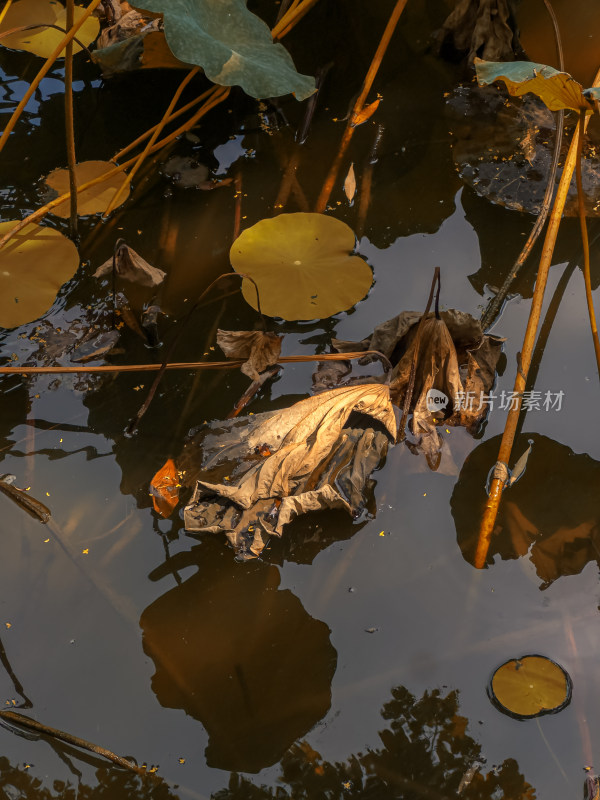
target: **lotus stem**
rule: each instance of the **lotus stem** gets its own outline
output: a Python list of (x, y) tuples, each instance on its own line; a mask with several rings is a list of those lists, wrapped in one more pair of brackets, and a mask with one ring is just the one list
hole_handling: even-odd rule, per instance
[(100, 4), (102, 0), (92, 0), (79, 19), (65, 35), (39, 71), (20, 102), (10, 118), (0, 138), (0, 152), (1, 152), (23, 111), (32, 96), (42, 80), (46, 75), (67, 44), (72, 41), (78, 31), (87, 19)]
[(133, 178), (147, 156), (151, 151), (158, 137), (167, 123), (184, 89), (196, 74), (200, 71), (200, 67), (197, 66), (190, 70), (180, 84), (173, 96), (170, 103), (161, 120), (155, 129), (141, 154), (137, 158), (131, 172), (127, 175), (109, 203), (103, 215), (105, 217), (117, 206), (120, 198), (126, 190), (128, 184)]
[(591, 281), (589, 243), (582, 180), (582, 146), (586, 122), (586, 113), (582, 110), (579, 115), (578, 134), (578, 142), (576, 166), (576, 176), (578, 200), (578, 209), (581, 232), (584, 267), (584, 278), (586, 298), (591, 331), (593, 340), (598, 372), (600, 377), (600, 344), (594, 308)]
[[(193, 100), (183, 106), (171, 115), (168, 122), (171, 122), (180, 116), (217, 91), (221, 87), (213, 86), (211, 88), (202, 93)], [(148, 138), (153, 133), (160, 123), (159, 123), (146, 131), (112, 157), (114, 161), (118, 161), (127, 153)]]
[(8, 11), (12, 4), (13, 0), (6, 0), (5, 4), (1, 12), (0, 13), (0, 24), (2, 23)]
[[(73, 41), (71, 40), (67, 45), (65, 52), (65, 97), (64, 101), (65, 111), (65, 125), (70, 196), (70, 229), (71, 237), (75, 239), (77, 235), (78, 220), (77, 195), (76, 160), (73, 107), (73, 91), (72, 87), (73, 73)], [(66, 9), (66, 29), (71, 30), (74, 20), (74, 0), (67, 0)]]
[(338, 151), (322, 188), (315, 207), (316, 213), (323, 213), (326, 209), (330, 197), (337, 180), (339, 172), (356, 127), (358, 117), (365, 105), (366, 100), (404, 8), (408, 0), (397, 0), (396, 4), (389, 19), (367, 73), (361, 90), (355, 102), (347, 123)]
[[(521, 406), (522, 394), (526, 385), (550, 267), (559, 228), (567, 196), (575, 169), (580, 138), (590, 118), (586, 115), (583, 124), (577, 127), (570, 145), (549, 220), (537, 275), (536, 283), (514, 385), (514, 395), (517, 399), (516, 403), (509, 411), (499, 450), (497, 464), (508, 465), (517, 428)], [(506, 478), (495, 476), (492, 481), (481, 524), (474, 566), (479, 569), (484, 568)], [(597, 87), (600, 83), (600, 70), (593, 85)]]
[(191, 307), (183, 319), (162, 363), (144, 402), (133, 419), (130, 422), (126, 430), (127, 435), (132, 436), (137, 428), (141, 419), (146, 412), (157, 390), (159, 384), (170, 360), (180, 340), (186, 323), (195, 311), (203, 298), (210, 292), (215, 285), (221, 281), (232, 277), (241, 278), (245, 278), (251, 281), (255, 288), (257, 297), (257, 309), (261, 319), (263, 330), (266, 330), (266, 323), (261, 310), (259, 289), (255, 280), (251, 277), (243, 273), (230, 272), (232, 273), (224, 273), (216, 277), (202, 292)]
[[(150, 152), (155, 152), (161, 149), (195, 124), (203, 116), (215, 106), (228, 96), (230, 90), (229, 87), (218, 87), (218, 91), (214, 94), (212, 99), (208, 101), (184, 124), (153, 145)], [(17, 233), (29, 224), (37, 221), (70, 197), (70, 192), (66, 192), (46, 204), (20, 221), (0, 239), (0, 249)], [(103, 182), (134, 164), (138, 160), (134, 157), (92, 180), (79, 185), (77, 191), (80, 192)]]
[[(52, 367), (0, 367), (0, 374), (15, 374), (24, 376), (42, 374), (92, 374), (134, 372), (149, 372), (161, 370), (163, 364), (153, 363), (146, 364), (85, 366), (69, 367), (62, 366)], [(278, 363), (299, 363), (331, 360), (335, 361), (360, 359), (369, 355), (378, 356), (388, 371), (392, 368), (389, 361), (383, 354), (375, 350), (364, 350), (355, 352), (312, 355), (299, 355), (283, 356), (278, 359)], [(192, 362), (170, 362), (166, 364), (165, 370), (182, 370), (225, 369), (236, 368), (245, 363), (244, 359), (209, 362), (208, 361)]]
[[(563, 137), (564, 111), (562, 109), (555, 113), (555, 133), (553, 153), (544, 196), (541, 208), (534, 225), (520, 253), (497, 294), (493, 297), (484, 311), (481, 318), (481, 325), (484, 330), (488, 330), (494, 323), (513, 282), (529, 256), (542, 231), (547, 219), (551, 206)], [(559, 25), (550, 0), (543, 0), (552, 23), (557, 57), (557, 64), (560, 71), (564, 71), (565, 67)]]
[(319, 0), (304, 0), (299, 3), (294, 2), (290, 8), (273, 28), (271, 32), (274, 40), (280, 39), (287, 35), (290, 31)]
[[(48, 23), (42, 24), (33, 24), (24, 26), (20, 26), (7, 30), (0, 34), (0, 40), (12, 34), (17, 32), (30, 30), (38, 28), (52, 28), (64, 34), (69, 28), (63, 28), (57, 25)], [(92, 54), (88, 47), (80, 40), (76, 37), (73, 37), (73, 41), (83, 50), (84, 50), (91, 59)], [(0, 25), (2, 20), (0, 18)]]

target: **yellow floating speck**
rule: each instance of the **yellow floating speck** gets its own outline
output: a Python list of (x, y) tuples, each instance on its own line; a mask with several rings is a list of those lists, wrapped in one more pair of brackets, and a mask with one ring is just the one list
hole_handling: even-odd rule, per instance
[(423, 496), (426, 497), (427, 495), (426, 491), (424, 494), (423, 492)]
[(87, 548), (82, 551), (82, 554), (88, 554), (89, 552), (89, 548)]
[(380, 538), (381, 537), (385, 536), (385, 531), (381, 531), (379, 534)]

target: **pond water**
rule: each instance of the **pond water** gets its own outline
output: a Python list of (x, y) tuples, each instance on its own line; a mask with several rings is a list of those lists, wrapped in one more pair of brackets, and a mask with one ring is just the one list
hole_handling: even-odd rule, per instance
[[(528, 411), (515, 443), (514, 460), (533, 442), (526, 474), (503, 498), (503, 534), (492, 546), (493, 562), (484, 571), (473, 568), (471, 549), (507, 412), (496, 405), (476, 438), (461, 428), (443, 430), (444, 454), (436, 473), (402, 443), (390, 449), (360, 519), (332, 511), (301, 517), (256, 560), (239, 564), (223, 537), (186, 534), (178, 512), (166, 521), (153, 512), (148, 483), (165, 460), (180, 453), (187, 431), (226, 416), (249, 382), (239, 371), (169, 372), (134, 437), (123, 435), (152, 381), (150, 372), (99, 376), (5, 376), (0, 382), (0, 473), (12, 473), (53, 511), (46, 527), (1, 495), (0, 703), (159, 770), (143, 780), (69, 745), (0, 728), (0, 798), (168, 798), (455, 798), (464, 775), (462, 798), (582, 798), (586, 767), (600, 767), (599, 579), (600, 453), (597, 376), (586, 308), (577, 222), (564, 220), (544, 304), (544, 344), (536, 354), (536, 390), (561, 394), (560, 407)], [(348, 159), (361, 171), (379, 124), (384, 130), (373, 177), (373, 197), (358, 251), (374, 269), (373, 289), (353, 310), (312, 323), (271, 322), (284, 339), (283, 355), (323, 353), (332, 337), (359, 340), (399, 311), (423, 309), (435, 265), (442, 268), (442, 305), (480, 315), (489, 285), (500, 286), (533, 223), (531, 216), (494, 205), (462, 185), (453, 162), (445, 96), (465, 76), (430, 52), (427, 39), (448, 13), (444, 2), (409, 2), (375, 85), (384, 99), (374, 118), (357, 130)], [(158, 172), (162, 155), (136, 184), (133, 198), (105, 223), (86, 217), (81, 224), (83, 264), (42, 320), (0, 333), (2, 363), (68, 363), (60, 335), (81, 320), (87, 326), (109, 312), (108, 286), (92, 277), (120, 235), (168, 276), (158, 296), (163, 349), (151, 352), (128, 330), (117, 363), (159, 362), (191, 302), (218, 274), (228, 270), (236, 203), (233, 184), (209, 192), (173, 187)], [(285, 97), (264, 121), (255, 104), (236, 92), (175, 149), (193, 154), (222, 176), (241, 180), (243, 228), (271, 214), (287, 159), (299, 151), (298, 180), (313, 203), (341, 137), (347, 106), (358, 89), (393, 3), (335, 5), (322, 0), (286, 41), (302, 73), (332, 61), (306, 144), (294, 146), (293, 132), (303, 119), (303, 106)], [(78, 158), (107, 158), (159, 119), (181, 75), (147, 72), (102, 82), (94, 66), (80, 59), (74, 76)], [(62, 71), (58, 66), (43, 80), (2, 156), (1, 220), (17, 218), (40, 205), (39, 177), (66, 162), (62, 130)], [(572, 702), (558, 714), (521, 721), (502, 715), (490, 702), (485, 689), (496, 666), (527, 653), (547, 655), (566, 669), (573, 682)], [(248, 330), (256, 324), (256, 314), (228, 287), (192, 316), (177, 347), (176, 361), (218, 358), (215, 329)], [(530, 305), (538, 248), (492, 332), (507, 339), (494, 395), (511, 391)], [(314, 363), (289, 364), (247, 407), (252, 413), (285, 407), (309, 394)], [(5, 51), (0, 55), (2, 116), (6, 120), (42, 62), (27, 54)], [(355, 228), (357, 209), (343, 195), (341, 176), (329, 212)], [(138, 309), (152, 297), (140, 289), (130, 300)], [(266, 2), (252, 5), (271, 21), (274, 8)], [(591, 252), (594, 287), (600, 276), (597, 254)], [(46, 224), (64, 231), (67, 223), (49, 216)]]

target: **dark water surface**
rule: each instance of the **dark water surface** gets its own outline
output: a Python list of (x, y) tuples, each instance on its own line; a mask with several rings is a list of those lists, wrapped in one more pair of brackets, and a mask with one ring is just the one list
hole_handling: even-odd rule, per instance
[[(569, 219), (561, 232), (544, 305), (547, 338), (534, 389), (563, 394), (561, 408), (527, 412), (514, 449), (515, 459), (534, 441), (526, 474), (502, 499), (502, 534), (492, 547), (493, 565), (477, 572), (471, 562), (488, 470), (495, 461), (507, 411), (495, 407), (478, 439), (455, 427), (445, 432), (442, 464), (435, 474), (403, 444), (390, 449), (364, 516), (354, 522), (340, 511), (301, 518), (256, 561), (240, 564), (221, 537), (187, 535), (178, 516), (164, 521), (152, 511), (147, 484), (167, 457), (177, 455), (190, 428), (225, 416), (248, 384), (238, 372), (169, 373), (134, 438), (122, 434), (144, 397), (152, 376), (3, 378), (0, 384), (0, 473), (12, 473), (52, 510), (52, 522), (44, 527), (0, 494), (0, 700), (44, 722), (159, 768), (163, 782), (132, 777), (66, 745), (0, 730), (0, 798), (308, 798), (452, 798), (470, 767), (480, 769), (461, 797), (560, 800), (583, 797), (584, 766), (600, 766), (599, 580), (600, 466), (598, 383), (586, 309), (577, 224)], [(284, 354), (324, 352), (331, 338), (362, 339), (378, 323), (404, 310), (423, 309), (434, 266), (442, 267), (442, 305), (480, 315), (486, 284), (499, 285), (525, 239), (533, 218), (492, 204), (462, 186), (454, 168), (444, 97), (463, 75), (428, 52), (427, 37), (444, 20), (446, 6), (425, 0), (409, 4), (376, 84), (384, 99), (373, 121), (357, 131), (349, 159), (361, 169), (379, 123), (385, 126), (367, 224), (358, 249), (375, 271), (372, 291), (353, 310), (316, 323), (273, 323), (284, 339)], [(0, 357), (35, 364), (58, 339), (52, 330), (107, 313), (109, 288), (91, 277), (120, 235), (169, 275), (158, 299), (169, 318), (161, 324), (168, 343), (188, 305), (228, 263), (234, 216), (233, 186), (207, 192), (174, 189), (152, 170), (136, 186), (134, 199), (103, 225), (89, 218), (83, 222), (82, 266), (43, 320), (0, 334)], [(350, 99), (357, 91), (393, 3), (350, 3), (344, 9), (322, 0), (288, 42), (301, 72), (335, 59), (299, 166), (298, 177), (309, 198), (314, 199), (334, 154)], [(289, 125), (262, 131), (255, 104), (238, 95), (195, 130), (200, 142), (186, 144), (223, 175), (242, 175), (244, 226), (270, 214), (303, 108), (287, 98), (280, 103)], [(160, 117), (180, 76), (143, 74), (101, 84), (92, 65), (78, 65), (76, 102), (79, 158), (107, 158)], [(61, 69), (45, 79), (2, 156), (1, 219), (16, 218), (39, 205), (39, 176), (63, 164)], [(502, 715), (487, 699), (486, 684), (499, 663), (531, 652), (547, 655), (567, 669), (573, 681), (573, 702), (561, 713), (523, 722)], [(195, 314), (177, 351), (177, 361), (213, 355), (216, 328), (247, 329), (255, 324), (255, 313), (235, 293)], [(509, 302), (493, 332), (505, 338), (506, 367), (493, 392), (511, 391), (533, 285), (535, 258), (515, 288), (524, 295)], [(288, 405), (309, 394), (312, 365), (290, 363), (248, 408), (254, 413)], [(28, 55), (6, 52), (1, 55), (0, 113), (10, 113), (41, 62)], [(134, 364), (162, 358), (125, 331), (126, 353), (113, 359)], [(338, 187), (332, 198), (333, 214), (355, 226), (356, 212)], [(592, 253), (593, 285), (598, 283), (598, 259)], [(132, 300), (140, 306), (151, 298), (140, 291)], [(47, 224), (65, 230), (65, 222), (49, 216)]]

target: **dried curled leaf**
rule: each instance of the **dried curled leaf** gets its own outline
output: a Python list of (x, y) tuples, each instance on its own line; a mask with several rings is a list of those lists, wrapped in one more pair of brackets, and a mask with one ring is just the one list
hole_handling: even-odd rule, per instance
[(169, 458), (163, 466), (154, 476), (150, 484), (150, 491), (152, 496), (154, 509), (159, 514), (164, 517), (169, 517), (179, 501), (179, 476), (173, 460)]
[[(114, 257), (116, 274), (123, 280), (152, 288), (157, 287), (164, 280), (166, 273), (148, 263), (134, 250), (123, 242), (118, 248)], [(96, 270), (93, 277), (100, 278), (111, 274), (113, 267), (113, 258), (111, 257)]]
[[(484, 336), (479, 321), (462, 311), (452, 309), (441, 313), (439, 320), (432, 314), (426, 319), (419, 341), (416, 335), (418, 324), (422, 315), (418, 312), (404, 312), (376, 327), (372, 335), (358, 343), (332, 339), (332, 348), (341, 353), (359, 350), (376, 350), (384, 354), (393, 364), (390, 387), (392, 402), (402, 405), (408, 386), (414, 354), (417, 348), (417, 366), (411, 404), (413, 414), (412, 431), (419, 438), (418, 447), (426, 455), (429, 465), (434, 469), (438, 467), (442, 444), (437, 428), (442, 421), (447, 425), (462, 425), (474, 434), (487, 412), (485, 397), (492, 387), (503, 340), (492, 336)], [(318, 368), (313, 379), (314, 385), (319, 386), (322, 372), (331, 370), (331, 361)], [(439, 409), (444, 412), (443, 417), (432, 405), (430, 398), (432, 391), (444, 400)], [(374, 357), (366, 355), (361, 363), (369, 363)], [(395, 357), (398, 352), (404, 353), (400, 358)], [(472, 402), (464, 402), (466, 398), (472, 398)]]
[(238, 359), (248, 359), (240, 368), (242, 372), (254, 381), (258, 381), (262, 372), (269, 367), (275, 365), (280, 357), (282, 337), (271, 332), (253, 331), (227, 331), (219, 329), (217, 333), (217, 343), (227, 358)]
[(458, 0), (453, 10), (448, 16), (441, 29), (436, 35), (438, 47), (442, 49), (447, 43), (459, 53), (466, 53), (470, 64), (478, 54), (486, 59), (500, 61), (511, 61), (519, 47), (517, 32), (513, 29), (510, 0)]
[[(270, 535), (280, 536), (285, 525), (299, 514), (323, 508), (342, 508), (352, 514), (358, 513), (363, 503), (362, 495), (370, 474), (384, 456), (389, 440), (395, 438), (396, 422), (388, 387), (380, 384), (367, 384), (353, 387), (344, 387), (304, 400), (285, 410), (220, 425), (220, 435), (203, 437), (203, 470), (190, 503), (185, 510), (185, 526), (188, 531), (225, 532), (237, 551), (244, 557), (254, 557), (260, 553)], [(347, 426), (350, 415), (355, 411), (373, 418), (385, 428)]]

